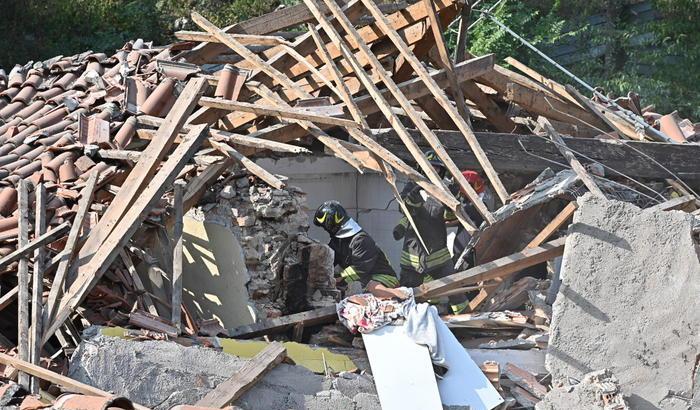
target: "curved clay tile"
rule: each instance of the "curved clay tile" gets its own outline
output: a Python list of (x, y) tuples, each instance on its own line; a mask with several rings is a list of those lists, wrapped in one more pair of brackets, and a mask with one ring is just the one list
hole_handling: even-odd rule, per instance
[(2, 92), (1, 91), (0, 96), (8, 101), (12, 101), (16, 95), (18, 95), (20, 91), (21, 87), (19, 86), (14, 86), (8, 88)]
[(13, 171), (13, 175), (17, 175), (22, 178), (26, 178), (41, 170), (42, 166), (41, 165), (41, 160), (31, 162)]
[(64, 117), (69, 114), (68, 110), (64, 107), (57, 107), (57, 108), (38, 119), (33, 122), (33, 125), (36, 125), (40, 129), (57, 123), (63, 120)]
[(15, 170), (20, 168), (30, 163), (30, 161), (26, 159), (18, 159), (18, 160), (0, 167), (0, 168), (5, 170), (11, 173)]
[(9, 217), (16, 208), (17, 210), (17, 192), (15, 188), (11, 187), (6, 187), (0, 191), (0, 215), (7, 217)]
[(34, 160), (38, 158), (46, 149), (46, 147), (39, 145), (22, 155), (20, 156), (23, 158), (29, 159), (30, 160)]
[(39, 99), (46, 101), (51, 99), (63, 93), (64, 91), (61, 87), (53, 87), (47, 90), (41, 92), (36, 95), (36, 98)]
[(50, 161), (44, 165), (44, 166), (53, 170), (54, 171), (58, 171), (60, 167), (68, 159), (72, 160), (76, 156), (72, 151), (68, 151), (60, 154), (55, 157)]
[(24, 140), (32, 134), (39, 129), (36, 125), (31, 125), (26, 128), (25, 128), (10, 139), (8, 140), (11, 142), (16, 146), (18, 146), (24, 142)]
[[(30, 145), (26, 144), (21, 144), (15, 148), (11, 153), (17, 155), (21, 158), (25, 158), (23, 154), (29, 153), (34, 148)], [(30, 160), (34, 158), (28, 158)]]
[(23, 84), (23, 86), (31, 86), (38, 90), (39, 87), (43, 82), (43, 78), (40, 73), (35, 70), (32, 70)]
[(18, 160), (20, 158), (15, 154), (2, 154), (4, 155), (0, 155), (0, 168), (5, 165), (13, 162)]
[(119, 130), (114, 138), (115, 143), (119, 149), (124, 149), (128, 144), (132, 138), (135, 134), (137, 126), (137, 122), (136, 117), (133, 116), (128, 118), (121, 126)]
[(19, 118), (13, 118), (13, 119), (6, 123), (2, 125), (0, 125), (0, 135), (2, 135), (6, 133), (11, 127), (15, 127), (19, 126), (22, 120)]
[(54, 87), (59, 87), (65, 90), (69, 89), (71, 84), (77, 80), (78, 76), (74, 73), (70, 72), (72, 73), (67, 73), (63, 75), (60, 79), (53, 84)]
[(141, 113), (149, 115), (158, 115), (166, 105), (168, 101), (173, 94), (175, 84), (175, 80), (171, 78), (165, 78), (156, 88), (140, 108), (141, 109)]
[(7, 119), (13, 116), (18, 112), (22, 110), (25, 106), (25, 104), (19, 101), (15, 101), (17, 102), (13, 102), (7, 106), (0, 110), (0, 118), (5, 119)]
[(16, 112), (15, 116), (20, 118), (25, 119), (29, 117), (34, 114), (40, 110), (46, 105), (43, 101), (34, 101), (26, 107), (17, 113)]
[(24, 125), (25, 124), (30, 124), (42, 117), (57, 107), (53, 106), (55, 105), (47, 104), (45, 103), (41, 109), (35, 113), (23, 120)]
[(59, 169), (59, 180), (61, 183), (72, 182), (78, 179), (78, 175), (76, 172), (72, 159), (68, 158), (62, 164)]
[(19, 101), (26, 105), (28, 105), (32, 99), (37, 93), (37, 89), (30, 85), (28, 85), (23, 87), (17, 95), (13, 98), (12, 102)]
[(19, 87), (25, 80), (25, 71), (23, 67), (19, 65), (15, 65), (11, 71), (8, 77), (8, 87)]

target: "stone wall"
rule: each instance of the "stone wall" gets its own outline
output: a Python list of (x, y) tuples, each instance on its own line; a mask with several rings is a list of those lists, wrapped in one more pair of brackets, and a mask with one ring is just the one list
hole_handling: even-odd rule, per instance
[[(235, 174), (214, 185), (196, 208), (191, 213), (209, 223), (215, 223), (228, 227), (238, 239), (243, 250), (249, 278), (246, 285), (250, 301), (258, 313), (258, 317), (275, 317), (314, 305), (334, 303), (333, 252), (325, 245), (311, 239), (307, 235), (309, 227), (305, 193), (297, 187), (289, 186), (284, 189), (275, 189), (261, 183), (251, 184), (249, 177)], [(296, 270), (298, 278), (291, 278), (290, 270)], [(303, 291), (288, 291), (295, 286)], [(313, 262), (309, 270), (309, 260)]]

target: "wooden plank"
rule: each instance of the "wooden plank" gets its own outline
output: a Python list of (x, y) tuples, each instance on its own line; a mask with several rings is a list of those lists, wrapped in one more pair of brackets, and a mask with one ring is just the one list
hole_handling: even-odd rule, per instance
[(693, 195), (686, 195), (688, 196), (677, 197), (663, 203), (658, 204), (648, 208), (648, 210), (657, 211), (664, 211), (675, 210), (683, 208), (686, 206), (694, 203), (696, 199)]
[(60, 238), (69, 230), (71, 225), (69, 221), (65, 221), (50, 231), (44, 233), (33, 240), (23, 245), (0, 260), (0, 267), (5, 267), (14, 262), (24, 257), (33, 251), (53, 242)]
[(156, 332), (165, 334), (173, 338), (178, 336), (178, 332), (176, 328), (170, 324), (167, 323), (156, 315), (151, 314), (142, 310), (137, 310), (129, 314), (129, 324), (138, 327)]
[(46, 304), (43, 323), (49, 323), (54, 311), (57, 300), (64, 288), (66, 278), (70, 264), (72, 260), (79, 240), (79, 236), (86, 216), (89, 211), (97, 183), (99, 172), (91, 172), (85, 186), (82, 190), (80, 199), (78, 202), (78, 209), (73, 219), (72, 225), (57, 268), (52, 285), (50, 289)]
[(119, 253), (121, 259), (130, 275), (136, 290), (141, 293), (140, 297), (143, 302), (143, 308), (147, 310), (150, 313), (157, 316), (158, 312), (152, 299), (150, 294), (148, 293), (132, 260), (125, 249), (121, 249)]
[(560, 229), (563, 224), (570, 219), (578, 207), (576, 202), (572, 201), (559, 213), (557, 214), (547, 226), (538, 233), (526, 247), (527, 248), (534, 248), (539, 246), (547, 240), (555, 232)]
[[(41, 357), (42, 307), (43, 279), (45, 264), (46, 253), (42, 246), (34, 251), (34, 260), (32, 280), (32, 298), (30, 348), (30, 362), (38, 366)], [(43, 235), (46, 230), (46, 188), (44, 183), (37, 183), (35, 190), (35, 216), (34, 233), (35, 237)], [(33, 394), (38, 394), (40, 389), (38, 378), (31, 378), (30, 391)]]
[(308, 110), (267, 106), (256, 103), (248, 103), (222, 99), (218, 98), (202, 97), (200, 100), (200, 105), (213, 108), (254, 113), (259, 115), (302, 120), (323, 124), (333, 125), (345, 127), (358, 127), (357, 123), (351, 120), (329, 116), (316, 114)]
[[(243, 45), (256, 45), (275, 46), (283, 44), (292, 45), (288, 41), (281, 37), (277, 36), (246, 34), (229, 34), (235, 39)], [(185, 41), (208, 42), (219, 42), (217, 38), (209, 33), (203, 32), (182, 30), (174, 33), (174, 35), (178, 40)]]
[(120, 222), (106, 239), (76, 279), (64, 297), (57, 311), (56, 318), (44, 334), (44, 342), (55, 332), (81, 302), (101, 277), (120, 251), (131, 238), (147, 214), (147, 211), (157, 203), (166, 189), (171, 185), (185, 164), (199, 147), (204, 139), (209, 135), (205, 125), (199, 125), (192, 127), (185, 139), (168, 158), (128, 210)]
[(129, 174), (105, 213), (91, 232), (85, 243), (80, 250), (78, 259), (80, 263), (79, 272), (83, 271), (83, 267), (91, 261), (91, 257), (106, 239), (121, 219), (128, 211), (133, 203), (138, 199), (139, 193), (147, 184), (149, 180), (155, 173), (160, 161), (169, 150), (180, 129), (195, 106), (207, 86), (206, 80), (202, 78), (194, 78), (189, 81), (159, 128), (155, 137), (142, 152), (139, 160)]
[[(593, 162), (599, 162), (628, 176), (663, 180), (669, 177), (669, 172), (657, 165), (654, 161), (659, 163), (690, 185), (696, 187), (700, 186), (700, 170), (694, 161), (700, 154), (700, 145), (692, 144), (676, 144), (652, 142), (604, 140), (581, 138), (572, 138), (563, 136), (566, 145), (578, 155), (587, 157)], [(549, 139), (534, 135), (522, 134), (508, 134), (484, 132), (476, 132), (475, 135), (486, 152), (495, 168), (501, 173), (506, 172), (522, 175), (535, 175), (549, 167), (556, 171), (569, 168), (555, 164), (563, 162), (560, 152)], [(462, 135), (458, 132), (437, 130), (436, 133), (447, 149), (450, 155), (461, 168), (479, 170), (480, 166), (476, 158), (471, 152)], [(393, 130), (383, 129), (374, 132), (379, 142), (405, 161), (412, 157)], [(408, 130), (417, 140), (420, 135), (416, 130)], [(428, 147), (427, 143), (419, 141), (421, 147)]]
[(519, 105), (529, 112), (559, 121), (570, 123), (583, 125), (599, 129), (603, 132), (609, 127), (597, 116), (592, 114), (572, 104), (567, 104), (540, 91), (528, 88), (516, 83), (509, 83), (504, 95), (506, 99)]
[(282, 343), (278, 342), (272, 342), (247, 362), (231, 377), (218, 385), (195, 404), (195, 405), (216, 408), (223, 408), (233, 403), (245, 393), (249, 390), (273, 368), (283, 360), (286, 356), (286, 349)]
[[(19, 265), (17, 270), (19, 291), (18, 294), (18, 334), (17, 341), (18, 355), (21, 360), (29, 361), (30, 357), (29, 338), (29, 284), (28, 257), (20, 253)], [(19, 212), (18, 227), (18, 248), (22, 249), (28, 244), (29, 220), (28, 212), (29, 204), (28, 191), (29, 189), (27, 180), (20, 180), (18, 186), (18, 208)], [(29, 375), (24, 372), (20, 372), (18, 376), (18, 383), (29, 391)]]
[(591, 193), (600, 198), (606, 199), (606, 196), (583, 166), (571, 151), (558, 133), (544, 117), (538, 117), (538, 123), (542, 126), (558, 149), (574, 171)]
[[(344, 40), (325, 16), (321, 12), (315, 0), (305, 0), (305, 2), (332, 41), (340, 48), (345, 58), (352, 66), (356, 74), (377, 104), (382, 112), (409, 150), (429, 180), (439, 187), (444, 187), (442, 180), (427, 160), (398, 118), (393, 112), (387, 101), (383, 98), (373, 82), (366, 73), (355, 57), (348, 49)], [(370, 50), (352, 24), (333, 1), (326, 1), (327, 6), (349, 36), (360, 49), (362, 54), (370, 61), (372, 66), (378, 71), (384, 83), (401, 106), (413, 120), (438, 154), (453, 174), (456, 168), (449, 158), (441, 144), (423, 121), (419, 117), (415, 110), (405, 98), (396, 85)], [(474, 225), (460, 208), (455, 208), (456, 214), (467, 230), (475, 230)], [(461, 175), (461, 171), (456, 173)]]
[(270, 319), (265, 319), (249, 325), (245, 325), (226, 330), (230, 338), (245, 339), (268, 335), (277, 334), (293, 327), (298, 323), (302, 323), (306, 326), (310, 326), (322, 324), (331, 323), (337, 320), (337, 314), (335, 306), (332, 306)]
[(213, 147), (217, 149), (225, 155), (236, 160), (251, 173), (269, 185), (277, 189), (284, 189), (285, 183), (280, 180), (275, 176), (240, 153), (232, 147), (226, 144), (213, 141), (210, 141)]
[(531, 409), (535, 407), (535, 406), (540, 400), (525, 390), (518, 386), (515, 386), (509, 390), (511, 394), (516, 400), (523, 408)]
[(547, 392), (547, 388), (538, 382), (535, 376), (527, 371), (511, 363), (508, 363), (503, 371), (504, 376), (505, 376), (516, 384), (524, 389), (539, 399), (543, 399)]
[[(34, 376), (60, 386), (69, 391), (90, 396), (109, 397), (116, 397), (115, 395), (86, 384), (77, 381), (49, 370), (8, 355), (0, 353), (0, 363), (16, 368), (24, 372), (32, 374)], [(133, 403), (136, 410), (149, 410), (148, 408), (135, 403)]]
[(481, 113), (485, 116), (487, 121), (494, 125), (499, 132), (514, 132), (517, 128), (517, 124), (506, 115), (503, 111), (493, 100), (490, 96), (485, 93), (472, 81), (468, 81), (462, 84), (462, 89), (467, 98), (475, 104)]
[[(444, 109), (464, 136), (485, 170), (494, 188), (498, 193), (504, 204), (509, 196), (499, 178), (479, 144), (464, 116), (464, 112), (459, 111), (454, 107), (442, 88), (431, 77), (423, 65), (409, 49), (398, 33), (391, 28), (385, 18), (371, 0), (362, 0), (365, 5), (376, 20), (377, 25), (383, 30), (399, 50), (404, 59), (411, 65), (416, 73), (423, 81), (440, 106)], [(495, 219), (456, 165), (445, 151), (444, 155), (450, 159), (444, 162), (463, 191), (479, 212), (489, 223), (493, 223)], [(458, 88), (458, 81), (453, 71), (452, 65), (443, 42), (443, 49), (444, 57), (447, 61), (445, 68), (449, 81), (453, 88)], [(443, 148), (438, 138), (432, 132), (430, 138), (425, 135), (431, 146), (438, 145)], [(431, 25), (439, 25), (437, 19), (431, 11)], [(456, 97), (458, 102), (461, 97), (463, 105), (464, 99), (460, 92)], [(442, 40), (442, 34), (433, 32), (435, 36)], [(432, 6), (426, 3), (428, 8), (432, 11)], [(433, 136), (436, 142), (430, 143)], [(467, 109), (465, 104), (463, 110)]]
[(563, 254), (565, 237), (547, 243), (535, 248), (526, 249), (522, 251), (475, 267), (446, 277), (428, 282), (414, 289), (414, 294), (418, 299), (423, 300), (438, 296), (443, 292), (492, 279), (504, 277), (528, 267), (541, 263)]
[(101, 158), (106, 159), (114, 159), (119, 160), (136, 162), (140, 159), (142, 152), (140, 151), (120, 150), (110, 149), (98, 149), (98, 154)]
[(512, 57), (508, 57), (504, 60), (509, 64), (522, 72), (537, 82), (548, 88), (551, 92), (560, 97), (561, 99), (576, 105), (582, 108), (584, 108), (566, 89), (565, 87), (557, 82), (546, 77)]
[(13, 302), (18, 296), (19, 290), (19, 286), (14, 286), (16, 287), (12, 288), (3, 295), (0, 298), (0, 311), (4, 310), (7, 306)]
[(181, 315), (182, 295), (183, 287), (182, 283), (183, 267), (183, 232), (184, 228), (183, 217), (184, 213), (183, 206), (183, 199), (185, 187), (184, 181), (179, 180), (174, 183), (173, 207), (174, 211), (173, 240), (174, 245), (173, 250), (173, 269), (171, 309), (171, 321), (177, 330), (181, 333)]
[[(313, 20), (313, 16), (303, 4), (299, 4), (287, 7), (226, 27), (225, 31), (229, 33), (250, 34), (267, 34), (283, 30)], [(182, 56), (188, 61), (197, 64), (202, 64), (207, 62), (214, 56), (219, 54), (227, 48), (219, 44), (205, 44), (199, 48), (186, 53)]]
[(466, 53), (468, 37), (468, 32), (469, 22), (471, 14), (471, 7), (470, 3), (465, 3), (462, 7), (460, 14), (460, 21), (455, 48), (454, 60), (456, 64), (463, 61), (466, 57)]

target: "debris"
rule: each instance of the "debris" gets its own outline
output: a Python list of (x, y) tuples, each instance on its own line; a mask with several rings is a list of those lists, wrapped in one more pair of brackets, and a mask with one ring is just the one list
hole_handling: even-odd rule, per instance
[(580, 382), (572, 385), (566, 385), (558, 386), (554, 388), (544, 396), (544, 400), (538, 403), (535, 407), (538, 410), (556, 410), (564, 408), (575, 408), (583, 410), (597, 410), (601, 409), (610, 410), (625, 410), (630, 409), (622, 395), (620, 388), (618, 379), (614, 376), (610, 370), (606, 370), (591, 372), (585, 375)]

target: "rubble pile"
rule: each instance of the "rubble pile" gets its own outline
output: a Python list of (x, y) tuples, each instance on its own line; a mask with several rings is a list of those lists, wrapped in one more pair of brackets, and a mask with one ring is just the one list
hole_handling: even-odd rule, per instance
[[(162, 46), (135, 39), (112, 55), (90, 51), (0, 69), (0, 312), (0, 405), (27, 408), (165, 408), (370, 409), (396, 401), (411, 409), (411, 393), (435, 407), (504, 408), (626, 408), (689, 408), (698, 402), (698, 223), (700, 187), (698, 125), (675, 114), (656, 113), (634, 94), (614, 99), (595, 89), (591, 98), (512, 59), (505, 68), (491, 55), (471, 56), (466, 49), (470, 2), (430, 0), (375, 4), (372, 0), (308, 0), (222, 29), (194, 11), (190, 16), (199, 31), (179, 31), (173, 44)], [(425, 344), (406, 339), (401, 315), (392, 315), (391, 326), (359, 336), (338, 325), (337, 303), (355, 290), (336, 285), (335, 253), (309, 233), (308, 211), (329, 198), (310, 198), (287, 178), (263, 168), (261, 157), (326, 156), (342, 159), (358, 173), (382, 176), (401, 213), (407, 208), (399, 188), (410, 181), (443, 207), (466, 237), (464, 250), (453, 249), (454, 273), (404, 291), (406, 304), (424, 315)], [(466, 308), (460, 314), (440, 316), (427, 302), (444, 306), (453, 295), (467, 295)], [(446, 26), (460, 18), (460, 32), (453, 57), (443, 36)], [(437, 347), (452, 363), (436, 379), (431, 360)], [(394, 221), (379, 221), (365, 230), (392, 231)], [(468, 169), (484, 180), (480, 188), (464, 176)], [(316, 341), (333, 349), (320, 351), (303, 343)], [(436, 157), (445, 166), (444, 178), (433, 166)], [(396, 386), (397, 375), (408, 384)]]

